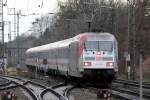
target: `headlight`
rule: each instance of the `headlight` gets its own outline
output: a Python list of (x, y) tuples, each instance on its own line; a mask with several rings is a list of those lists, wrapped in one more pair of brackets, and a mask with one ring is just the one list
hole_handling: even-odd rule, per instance
[(110, 67), (114, 66), (114, 62), (108, 62), (107, 61), (106, 66)]
[(91, 62), (83, 62), (83, 65), (86, 66), (91, 66)]

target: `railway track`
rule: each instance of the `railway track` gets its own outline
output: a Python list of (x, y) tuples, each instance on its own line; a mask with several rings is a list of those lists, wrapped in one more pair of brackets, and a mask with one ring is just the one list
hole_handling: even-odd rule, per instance
[[(69, 94), (71, 90), (77, 87), (78, 88), (80, 88), (80, 86), (78, 86), (70, 84), (63, 83), (63, 82), (53, 86), (48, 87), (32, 81), (23, 79), (22, 78), (3, 76), (1, 77), (7, 80), (7, 82), (5, 83), (0, 85), (0, 91), (4, 90), (11, 89), (18, 87), (20, 87), (27, 91), (30, 96), (31, 96), (33, 100), (47, 100), (51, 99), (58, 100), (69, 100)], [(137, 91), (137, 89), (139, 86), (137, 82), (128, 81), (124, 80), (117, 80), (113, 82), (111, 89), (112, 96), (113, 98), (116, 97), (121, 99), (122, 100), (131, 100), (135, 99), (138, 100), (139, 98), (139, 91)], [(150, 90), (150, 89), (146, 87), (150, 87), (149, 86), (148, 84), (145, 85), (144, 83), (143, 88), (145, 88), (146, 92), (143, 92), (143, 100), (149, 100), (150, 98), (150, 92), (148, 95), (148, 93)], [(98, 90), (98, 88), (90, 86), (84, 86), (84, 88), (93, 87), (89, 89), (91, 90), (95, 90), (96, 91), (95, 94)]]
[[(120, 100), (139, 100), (139, 93), (138, 89), (139, 89), (138, 85), (139, 87), (138, 83), (134, 84), (136, 83), (131, 81), (131, 82), (124, 80), (126, 81), (115, 80), (117, 81), (113, 82), (112, 86), (111, 86), (107, 88), (105, 88), (106, 90), (108, 90), (106, 89), (111, 90), (111, 94), (112, 96), (110, 97), (115, 98), (119, 99), (118, 98), (120, 99), (118, 100), (122, 99)], [(148, 84), (142, 86), (144, 87), (142, 88), (145, 88), (143, 94), (143, 100), (150, 100), (150, 89), (146, 87), (150, 87), (149, 86)], [(96, 94), (99, 90), (100, 91), (104, 89), (95, 86), (96, 85), (86, 84), (86, 87), (84, 83), (84, 86), (80, 86), (83, 88), (90, 88), (90, 90), (94, 90)]]
[[(139, 87), (138, 82), (126, 81), (127, 80), (121, 81), (123, 80), (117, 80), (116, 83), (117, 83), (117, 81), (119, 82), (118, 83), (123, 85), (124, 86), (125, 84), (125, 87), (122, 87), (121, 85), (121, 87), (117, 85), (117, 86), (112, 85), (110, 88), (111, 90), (111, 94), (112, 96), (110, 97), (115, 98), (116, 98), (120, 100), (120, 99), (123, 100), (139, 100), (139, 91), (136, 89)], [(148, 84), (144, 84), (143, 87), (144, 88), (145, 88), (143, 95), (143, 100), (149, 100), (150, 98), (150, 91), (149, 86)], [(86, 84), (85, 86), (85, 83), (83, 87), (82, 85), (81, 88), (90, 88), (90, 90), (94, 90), (96, 94), (99, 90), (99, 88), (98, 88), (93, 85), (93, 86), (90, 84)], [(79, 88), (81, 87), (79, 86), (80, 87), (76, 86), (75, 86), (68, 88), (68, 92), (67, 90), (65, 97), (67, 94), (68, 99), (69, 97), (68, 95), (70, 91), (76, 87)], [(128, 86), (130, 86), (129, 88), (128, 90)]]
[[(117, 83), (118, 83), (122, 84), (127, 85), (138, 87), (139, 87), (139, 82), (137, 81), (126, 80), (120, 79), (118, 79), (112, 82)], [(150, 84), (145, 82), (143, 82), (143, 88), (150, 89)]]
[[(130, 90), (121, 88), (115, 88), (117, 87), (114, 88), (113, 86), (112, 91), (112, 95), (115, 97), (124, 98), (122, 99), (131, 100), (139, 100), (139, 93), (135, 91)], [(143, 100), (149, 100), (149, 95), (143, 94)]]
[[(114, 91), (114, 95), (118, 96), (117, 95), (120, 97), (123, 97), (130, 100), (137, 99), (139, 99), (139, 83), (135, 81), (126, 80), (118, 79), (119, 80), (115, 80), (112, 85), (112, 90)], [(143, 100), (149, 100), (150, 98), (150, 85), (146, 84), (143, 83)]]
[(9, 80), (2, 78), (0, 78), (0, 86), (8, 82)]
[[(100, 89), (101, 90), (107, 90), (108, 89), (108, 91), (111, 91), (111, 94), (107, 94), (109, 95), (106, 97), (111, 98), (115, 98), (112, 100), (116, 100), (117, 97), (117, 100), (121, 100), (119, 99), (124, 100), (135, 100), (133, 99), (138, 100), (139, 99), (138, 95), (139, 94), (133, 91), (130, 91), (126, 89), (127, 90), (123, 89), (120, 89), (116, 87), (113, 86), (109, 88), (104, 89), (101, 89), (94, 85), (89, 83), (84, 83), (84, 85), (79, 84), (79, 86), (76, 85), (65, 89), (68, 91), (65, 92), (65, 96), (69, 98), (69, 94), (71, 90), (72, 91), (74, 88), (78, 88), (79, 90), (79, 88), (84, 89), (82, 88), (87, 89), (88, 89), (92, 91), (95, 91), (95, 93), (98, 93)], [(148, 95), (144, 95), (144, 97), (149, 98), (149, 96)], [(103, 95), (102, 97), (99, 98), (103, 98), (107, 100)], [(145, 100), (150, 100), (148, 99), (142, 99)], [(106, 95), (105, 93), (104, 95)]]
[(19, 78), (15, 77), (4, 76), (0, 76), (2, 78), (9, 80), (9, 82), (5, 84), (4, 84), (0, 86), (4, 88), (0, 89), (1, 91), (4, 90), (12, 89), (17, 87), (21, 87), (23, 89), (31, 96), (33, 100), (50, 100), (48, 99), (57, 100), (67, 100), (69, 99), (62, 94), (55, 90), (57, 88), (57, 87), (61, 87), (61, 85), (59, 84), (55, 86), (55, 89), (54, 88), (54, 87), (48, 87), (32, 81)]
[[(4, 76), (0, 76), (2, 78), (6, 79), (10, 81), (10, 83), (7, 87), (7, 83), (6, 85), (5, 83), (3, 87), (5, 87), (1, 89), (1, 91), (4, 90), (13, 89), (19, 87), (26, 91), (30, 96), (31, 96), (32, 100), (39, 100), (37, 96), (28, 88), (26, 86), (25, 87), (23, 83), (24, 81), (25, 80), (14, 77)], [(13, 85), (12, 86), (12, 84), (13, 84)]]
[(10, 85), (12, 82), (10, 81), (9, 81), (2, 83), (1, 85), (0, 83), (0, 88), (3, 87)]

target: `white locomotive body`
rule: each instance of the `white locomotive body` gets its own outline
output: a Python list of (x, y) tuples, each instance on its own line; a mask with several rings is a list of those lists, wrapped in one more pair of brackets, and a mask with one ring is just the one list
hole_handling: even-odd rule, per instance
[(114, 78), (115, 74), (118, 70), (118, 63), (117, 65), (118, 57), (118, 51), (117, 42), (115, 38), (112, 34), (106, 33), (84, 33), (76, 36), (72, 38), (52, 43), (28, 49), (26, 52), (27, 57), (26, 61), (26, 65), (30, 68), (35, 68), (36, 66), (39, 70), (43, 70), (49, 73), (60, 74), (68, 76), (80, 77), (84, 77), (88, 78), (89, 77), (93, 79), (98, 79), (104, 81), (109, 81), (111, 82)]

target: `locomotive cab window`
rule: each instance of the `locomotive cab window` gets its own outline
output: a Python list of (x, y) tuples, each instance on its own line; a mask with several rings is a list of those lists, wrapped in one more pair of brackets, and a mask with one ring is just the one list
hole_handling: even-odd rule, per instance
[(98, 41), (88, 41), (85, 43), (85, 47), (87, 51), (93, 51), (91, 50), (98, 51)]
[(86, 47), (85, 47), (87, 51), (93, 50), (96, 51), (107, 51), (111, 52), (113, 49), (113, 42), (109, 41), (87, 41), (85, 44)]

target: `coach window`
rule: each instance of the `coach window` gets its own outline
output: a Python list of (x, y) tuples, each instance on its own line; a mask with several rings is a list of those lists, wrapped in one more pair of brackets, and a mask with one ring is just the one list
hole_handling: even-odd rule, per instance
[(61, 57), (64, 58), (65, 53), (63, 48), (62, 50)]
[(64, 58), (67, 58), (67, 48), (65, 48), (64, 51)]
[(52, 50), (50, 54), (51, 55), (53, 56), (50, 58), (56, 59), (57, 51), (58, 50)]
[(33, 56), (35, 59), (37, 57), (37, 53), (34, 53)]
[(59, 49), (59, 56), (61, 60), (62, 57), (62, 49)]
[(41, 58), (43, 57), (42, 52), (39, 53), (39, 54), (40, 59)]
[(67, 58), (67, 52), (66, 54), (67, 50), (66, 47), (65, 49), (64, 47), (64, 58)]
[(47, 58), (47, 52), (43, 52), (43, 58)]
[(61, 55), (61, 49), (58, 49), (58, 56), (60, 59)]
[(64, 49), (62, 47), (61, 52), (61, 58), (64, 58), (65, 52), (64, 54)]
[(54, 51), (49, 51), (48, 54), (49, 57), (47, 58), (53, 58), (53, 53), (52, 52)]
[(61, 58), (64, 58), (65, 54), (63, 47), (61, 50)]
[(65, 56), (65, 51), (63, 47), (61, 51), (62, 52), (61, 54), (63, 59)]
[(47, 59), (49, 55), (47, 54), (50, 52), (46, 51), (45, 56)]
[(39, 58), (42, 58), (42, 52), (39, 53)]

